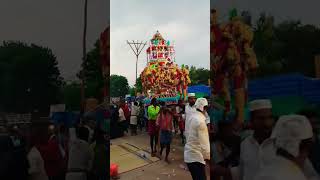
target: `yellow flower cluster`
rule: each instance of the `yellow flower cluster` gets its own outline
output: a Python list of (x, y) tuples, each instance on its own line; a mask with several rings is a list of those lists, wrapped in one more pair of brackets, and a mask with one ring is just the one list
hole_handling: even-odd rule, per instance
[(241, 59), (245, 61), (244, 63), (246, 67), (245, 67), (244, 71), (246, 71), (257, 68), (257, 61), (255, 53), (252, 46), (252, 42), (253, 40), (254, 34), (250, 26), (244, 23), (240, 17), (234, 17), (231, 21), (226, 24), (221, 25), (220, 28), (222, 32), (222, 36), (227, 39), (228, 39), (229, 45), (226, 56), (227, 57), (227, 61), (233, 61), (233, 64), (236, 64), (240, 62), (240, 57), (239, 50), (243, 50), (242, 54), (243, 56)]
[(141, 76), (142, 85), (143, 85), (145, 91), (150, 90), (155, 93), (158, 94), (164, 94), (168, 92), (173, 93), (175, 93), (177, 86), (181, 86), (181, 90), (183, 90), (186, 86), (190, 84), (191, 82), (189, 75), (189, 70), (188, 66), (183, 67), (181, 68), (176, 64), (170, 61), (164, 60), (157, 60), (159, 61), (150, 62), (146, 68), (142, 71)]

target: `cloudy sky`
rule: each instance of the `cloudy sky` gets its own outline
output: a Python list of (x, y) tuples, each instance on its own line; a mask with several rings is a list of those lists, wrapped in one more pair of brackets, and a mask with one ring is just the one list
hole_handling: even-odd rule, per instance
[[(112, 41), (116, 43), (114, 48), (119, 49), (112, 52), (111, 71), (121, 73), (130, 72), (131, 82), (135, 75), (135, 58), (126, 42), (127, 39), (144, 40), (149, 40), (151, 36), (157, 29), (161, 32), (165, 38), (175, 41), (177, 53), (177, 61), (179, 64), (184, 63), (198, 64), (206, 68), (209, 63), (209, 59), (202, 56), (208, 56), (208, 49), (198, 47), (202, 44), (209, 43), (209, 38), (207, 33), (209, 29), (209, 0), (164, 0), (160, 1), (152, 0), (112, 0), (113, 28)], [(20, 40), (29, 43), (34, 43), (51, 48), (57, 57), (62, 75), (67, 79), (75, 79), (75, 75), (79, 69), (81, 61), (82, 48), (83, 4), (84, 0), (0, 0), (0, 42), (7, 40)], [(304, 23), (320, 25), (320, 12), (318, 9), (320, 6), (320, 0), (306, 0), (308, 1), (294, 0), (211, 0), (211, 7), (216, 7), (219, 11), (220, 15), (226, 17), (227, 13), (230, 8), (235, 7), (241, 10), (249, 10), (255, 15), (264, 12), (274, 15), (276, 20), (279, 21), (290, 19), (299, 19)], [(104, 30), (109, 21), (109, 0), (88, 0), (88, 50), (91, 49), (95, 41), (99, 36), (100, 32)], [(142, 68), (145, 64), (146, 56), (142, 53), (139, 67)]]
[[(110, 48), (111, 54), (111, 74), (117, 74), (127, 76), (130, 85), (133, 85), (135, 81), (135, 56), (130, 47), (125, 40), (136, 40), (149, 41), (154, 33), (158, 30), (166, 40), (174, 41), (176, 54), (176, 61), (179, 65), (184, 64), (193, 65), (200, 67), (209, 68), (209, 59), (210, 53), (209, 49), (210, 43), (210, 29), (209, 12), (210, 4), (209, 0), (203, 0), (199, 1), (191, 0), (164, 0), (160, 1), (152, 0), (111, 0), (111, 15), (110, 19), (111, 25), (111, 44)], [(140, 55), (138, 67), (138, 74), (142, 71), (146, 64), (146, 47)]]
[[(30, 43), (34, 43), (42, 46), (46, 46), (52, 49), (58, 60), (61, 73), (67, 79), (75, 79), (75, 74), (78, 72), (81, 62), (82, 55), (83, 9), (84, 0), (0, 0), (0, 41), (9, 40), (18, 40)], [(89, 51), (93, 46), (94, 42), (98, 39), (101, 32), (106, 28), (109, 21), (110, 9), (108, 0), (88, 0), (88, 14), (87, 45)]]

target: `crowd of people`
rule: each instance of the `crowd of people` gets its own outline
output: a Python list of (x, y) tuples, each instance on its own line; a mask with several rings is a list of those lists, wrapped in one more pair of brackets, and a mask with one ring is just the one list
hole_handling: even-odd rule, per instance
[(274, 117), (272, 113), (272, 104), (270, 100), (266, 99), (260, 99), (249, 102), (250, 120), (248, 125), (240, 131), (235, 131), (233, 121), (223, 121), (218, 124), (216, 132), (213, 137), (212, 152), (211, 179), (236, 180), (281, 180), (285, 179), (308, 180), (314, 180), (319, 179), (319, 156), (314, 152), (319, 152), (319, 147), (318, 130), (315, 122), (316, 114), (305, 111), (296, 114), (280, 116), (279, 118)]
[[(111, 138), (121, 137), (125, 134), (134, 136), (138, 134), (137, 131), (139, 128), (141, 132), (145, 131), (148, 133), (150, 140), (150, 144), (151, 156), (155, 157), (156, 156), (168, 163), (171, 163), (169, 156), (171, 149), (172, 138), (173, 138), (175, 134), (180, 136), (181, 140), (181, 145), (185, 146), (184, 159), (193, 177), (206, 177), (206, 166), (210, 159), (210, 141), (209, 134), (212, 134), (213, 128), (208, 111), (210, 107), (206, 98), (196, 98), (194, 93), (188, 93), (188, 101), (186, 104), (183, 100), (179, 100), (177, 104), (168, 104), (155, 98), (151, 99), (150, 105), (146, 105), (141, 102), (126, 103), (125, 100), (113, 105), (111, 125)], [(165, 149), (165, 156), (163, 159), (163, 152)]]
[(162, 159), (163, 152), (165, 149), (165, 162), (170, 163), (169, 158), (172, 139), (174, 134), (180, 133), (181, 143), (184, 147), (184, 161), (188, 168), (191, 175), (194, 180), (206, 180), (208, 175), (205, 168), (210, 167), (211, 180), (262, 180), (266, 179), (271, 180), (295, 179), (300, 180), (315, 180), (319, 179), (320, 165), (319, 153), (320, 151), (318, 121), (317, 114), (311, 111), (302, 111), (292, 115), (287, 115), (276, 117), (273, 114), (271, 101), (267, 99), (260, 99), (249, 102), (250, 119), (243, 127), (239, 129), (239, 124), (235, 122), (235, 116), (230, 116), (218, 121), (211, 116), (213, 112), (219, 110), (205, 98), (196, 98), (194, 93), (188, 93), (188, 102), (179, 101), (177, 105), (166, 105), (165, 103), (153, 98), (149, 106), (136, 102), (130, 104), (123, 102), (114, 107), (113, 115), (115, 124), (120, 127), (120, 134), (129, 133), (129, 127), (131, 127), (131, 135), (137, 135), (137, 129), (143, 130), (147, 131), (150, 138), (150, 147), (152, 156), (156, 156)]
[(0, 148), (1, 152), (0, 163), (0, 179), (7, 180), (95, 180), (104, 180), (109, 179), (109, 166), (108, 137), (105, 132), (96, 126), (94, 122), (84, 118), (84, 120), (70, 128), (63, 124), (35, 123), (31, 124), (27, 131), (23, 131), (18, 125), (9, 126), (2, 131), (0, 138)]
[[(110, 138), (120, 137), (125, 134), (135, 136), (139, 133), (147, 132), (149, 136), (151, 155), (156, 156), (170, 164), (170, 156), (172, 140), (175, 134), (181, 138), (181, 144), (184, 148), (184, 161), (191, 175), (194, 180), (206, 180), (208, 175), (206, 169), (210, 167), (211, 180), (278, 180), (282, 179), (313, 180), (319, 180), (320, 164), (320, 151), (318, 117), (316, 113), (311, 111), (302, 111), (295, 114), (275, 117), (272, 112), (272, 102), (267, 99), (254, 100), (249, 103), (250, 117), (249, 123), (240, 130), (232, 117), (216, 122), (211, 115), (217, 108), (205, 98), (196, 98), (194, 93), (188, 93), (188, 103), (181, 100), (176, 105), (169, 105), (154, 98), (148, 106), (140, 102), (126, 103), (125, 101), (112, 105), (111, 112)], [(67, 127), (63, 124), (32, 124), (29, 133), (25, 132), (17, 125), (11, 126), (1, 130), (0, 141), (0, 179), (21, 180), (25, 179), (38, 180), (92, 180), (109, 179), (108, 142), (108, 135), (89, 118), (83, 120), (72, 127)]]

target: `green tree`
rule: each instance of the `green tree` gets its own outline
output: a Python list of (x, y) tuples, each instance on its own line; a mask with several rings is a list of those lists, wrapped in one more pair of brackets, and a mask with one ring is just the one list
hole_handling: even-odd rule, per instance
[(201, 84), (208, 85), (208, 81), (210, 77), (210, 70), (202, 68), (196, 68), (195, 66), (191, 66), (189, 71), (189, 75), (191, 80), (191, 85), (197, 85)]
[(137, 80), (137, 83), (135, 84), (134, 89), (136, 89), (138, 90), (136, 91), (141, 93), (143, 89), (141, 78), (141, 74)]
[(129, 93), (129, 86), (127, 78), (123, 76), (117, 75), (111, 75), (110, 78), (110, 93), (111, 97), (125, 97), (125, 95)]
[(102, 71), (100, 57), (100, 52), (99, 41), (96, 41), (96, 42), (93, 49), (88, 52), (87, 55), (86, 59), (83, 63), (82, 65), (85, 82), (86, 89), (85, 90), (86, 94), (86, 98), (93, 97), (100, 99), (102, 98), (102, 89), (104, 84), (104, 80), (102, 75)]
[(70, 82), (72, 83), (68, 83), (63, 87), (63, 91), (64, 103), (66, 104), (67, 110), (75, 111), (80, 110), (80, 103), (81, 98), (80, 89), (80, 83), (76, 82)]
[(273, 46), (274, 41), (275, 43), (274, 28), (274, 18), (271, 16), (267, 16), (266, 14), (262, 13), (257, 21), (255, 26), (254, 37), (254, 48), (257, 55), (259, 57), (270, 59), (274, 59), (272, 58), (273, 52), (272, 54)]
[(135, 95), (136, 90), (135, 92), (136, 89), (134, 87), (130, 87), (129, 92), (129, 93), (131, 96), (135, 96), (136, 94)]
[[(63, 101), (66, 105), (67, 109), (72, 111), (76, 111), (80, 110), (81, 98), (81, 93), (80, 95), (81, 90), (81, 86), (79, 82), (74, 81), (69, 83), (68, 83), (62, 88), (63, 90)], [(86, 93), (86, 97), (89, 98), (91, 97), (99, 99), (100, 98), (96, 92), (96, 85), (91, 82), (88, 82), (86, 85), (85, 89)]]
[(60, 74), (56, 57), (49, 48), (38, 46), (34, 44), (29, 45), (21, 42), (4, 42), (0, 47), (0, 81), (1, 85), (0, 100), (1, 98), (0, 104), (5, 111), (16, 112), (27, 112), (33, 109), (37, 109), (44, 113), (48, 112), (50, 104), (61, 102), (61, 88), (63, 84), (63, 80)]
[(275, 25), (273, 16), (268, 16), (262, 13), (256, 23), (254, 30), (254, 47), (259, 65), (259, 69), (256, 77), (261, 77), (279, 74), (294, 73), (298, 72), (308, 76), (314, 76), (314, 56), (320, 53), (320, 29), (313, 25), (302, 25), (300, 21), (291, 20), (282, 22)]
[(282, 23), (277, 26), (276, 31), (277, 37), (279, 41), (283, 42), (283, 45), (279, 54), (283, 67), (282, 72), (285, 73), (296, 72), (300, 72), (308, 76), (315, 76), (314, 70), (315, 72), (314, 65), (314, 56), (320, 53), (320, 29), (313, 25), (303, 25), (298, 21), (288, 21)]

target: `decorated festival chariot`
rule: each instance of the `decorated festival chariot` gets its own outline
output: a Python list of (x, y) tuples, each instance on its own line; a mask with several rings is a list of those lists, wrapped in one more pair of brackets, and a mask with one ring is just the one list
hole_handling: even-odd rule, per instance
[(184, 65), (180, 67), (175, 63), (175, 52), (174, 48), (173, 43), (164, 39), (161, 34), (157, 31), (150, 41), (149, 46), (146, 51), (147, 55), (147, 65), (144, 69), (141, 74), (141, 79), (143, 88), (143, 92), (149, 100), (154, 97), (165, 102), (175, 102), (180, 99), (186, 100), (187, 94), (187, 86), (191, 83), (189, 75), (189, 67)]

